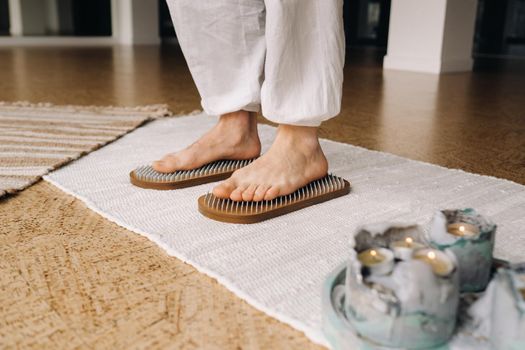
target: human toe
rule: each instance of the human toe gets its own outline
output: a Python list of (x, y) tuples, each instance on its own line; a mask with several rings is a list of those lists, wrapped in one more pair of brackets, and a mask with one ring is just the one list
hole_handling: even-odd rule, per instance
[(215, 187), (212, 192), (216, 197), (222, 198), (226, 199), (229, 198), (232, 193), (236, 188), (235, 184), (231, 179), (227, 179), (229, 180), (224, 181)]
[(257, 185), (253, 184), (250, 184), (242, 193), (242, 200), (245, 201), (252, 201), (256, 190), (257, 189)]
[(270, 187), (269, 185), (261, 185), (259, 186), (258, 186), (253, 197), (253, 201), (262, 201), (265, 197), (266, 193)]
[(272, 200), (278, 197), (280, 193), (280, 189), (278, 187), (272, 186), (266, 191), (264, 196), (264, 200)]

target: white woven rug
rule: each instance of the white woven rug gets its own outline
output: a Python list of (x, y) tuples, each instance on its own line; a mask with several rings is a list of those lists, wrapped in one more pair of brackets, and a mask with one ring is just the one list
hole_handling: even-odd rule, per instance
[[(215, 123), (216, 118), (202, 115), (184, 117), (158, 120), (125, 136), (119, 140), (45, 177), (50, 182), (85, 202), (89, 207), (116, 223), (151, 239), (169, 253), (193, 265), (201, 271), (215, 278), (240, 297), (272, 316), (304, 332), (314, 341), (325, 344), (321, 329), (321, 286), (326, 275), (346, 258), (348, 238), (359, 224), (381, 221), (415, 221), (426, 224), (436, 209), (445, 208), (472, 207), (489, 216), (499, 225), (496, 243), (496, 256), (514, 261), (525, 260), (525, 187), (509, 181), (452, 170), (391, 155), (324, 140), (322, 145), (330, 161), (331, 171), (350, 180), (353, 186), (351, 195), (258, 224), (250, 225), (235, 225), (216, 222), (203, 217), (197, 211), (197, 198), (214, 186), (209, 184), (181, 190), (164, 192), (135, 188), (129, 183), (128, 174), (131, 169), (191, 143)], [(267, 148), (273, 138), (275, 129), (268, 126), (259, 126), (263, 144)]]

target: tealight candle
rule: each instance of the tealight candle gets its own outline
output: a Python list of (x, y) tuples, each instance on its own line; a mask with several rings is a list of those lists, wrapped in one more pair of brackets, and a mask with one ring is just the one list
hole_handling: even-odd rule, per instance
[(433, 272), (438, 276), (445, 277), (451, 274), (454, 268), (454, 265), (452, 261), (446, 254), (441, 251), (433, 249), (420, 249), (414, 253), (413, 258), (419, 260), (428, 264), (432, 267)]
[(473, 236), (479, 233), (479, 231), (477, 227), (473, 225), (465, 223), (452, 223), (447, 226), (447, 232), (454, 235), (459, 236)]
[(519, 276), (521, 287), (520, 286), (519, 291), (524, 301), (525, 301), (525, 274), (523, 274)]
[(406, 237), (404, 240), (394, 241), (389, 246), (393, 251), (396, 258), (403, 260), (410, 260), (412, 257), (413, 251), (419, 249), (424, 248), (424, 245), (418, 242), (414, 242), (413, 237)]
[(444, 210), (439, 211), (434, 215), (428, 235), (430, 245), (441, 250), (450, 249), (455, 256), (455, 263), (458, 267), (460, 284), (460, 292), (481, 292), (486, 288), (490, 280), (493, 263), (493, 252), (495, 239), (495, 235), (497, 226), (488, 219), (477, 213), (474, 209), (468, 208), (464, 209)]
[(388, 274), (392, 271), (394, 264), (394, 254), (389, 249), (381, 248), (373, 248), (363, 251), (358, 254), (358, 259), (362, 265), (368, 268), (371, 274), (380, 275)]

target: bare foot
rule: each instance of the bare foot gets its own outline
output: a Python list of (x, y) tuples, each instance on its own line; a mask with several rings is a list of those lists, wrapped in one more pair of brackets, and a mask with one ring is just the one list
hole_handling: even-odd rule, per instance
[(285, 125), (280, 125), (275, 141), (267, 153), (249, 165), (234, 172), (231, 177), (214, 188), (213, 195), (222, 198), (229, 198), (235, 201), (252, 201), (271, 200), (279, 196), (289, 194), (311, 182), (326, 175), (328, 168), (328, 163), (318, 141), (317, 128)]
[(255, 114), (244, 111), (240, 111), (223, 115), (215, 126), (197, 141), (185, 149), (178, 152), (169, 154), (152, 164), (153, 168), (158, 172), (167, 173), (179, 170), (188, 170), (197, 168), (213, 161), (224, 159), (242, 160), (255, 158), (260, 155), (261, 146), (257, 131), (257, 123)]

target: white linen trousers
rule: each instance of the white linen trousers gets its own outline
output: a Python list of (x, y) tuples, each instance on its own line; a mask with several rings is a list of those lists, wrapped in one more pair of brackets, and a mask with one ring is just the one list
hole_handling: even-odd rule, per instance
[(345, 45), (342, 12), (343, 0), (167, 0), (179, 42), (202, 100), (202, 107), (208, 114), (219, 115), (240, 110), (257, 112), (262, 109), (263, 116), (276, 123), (307, 126), (316, 126), (339, 113), (341, 104)]

